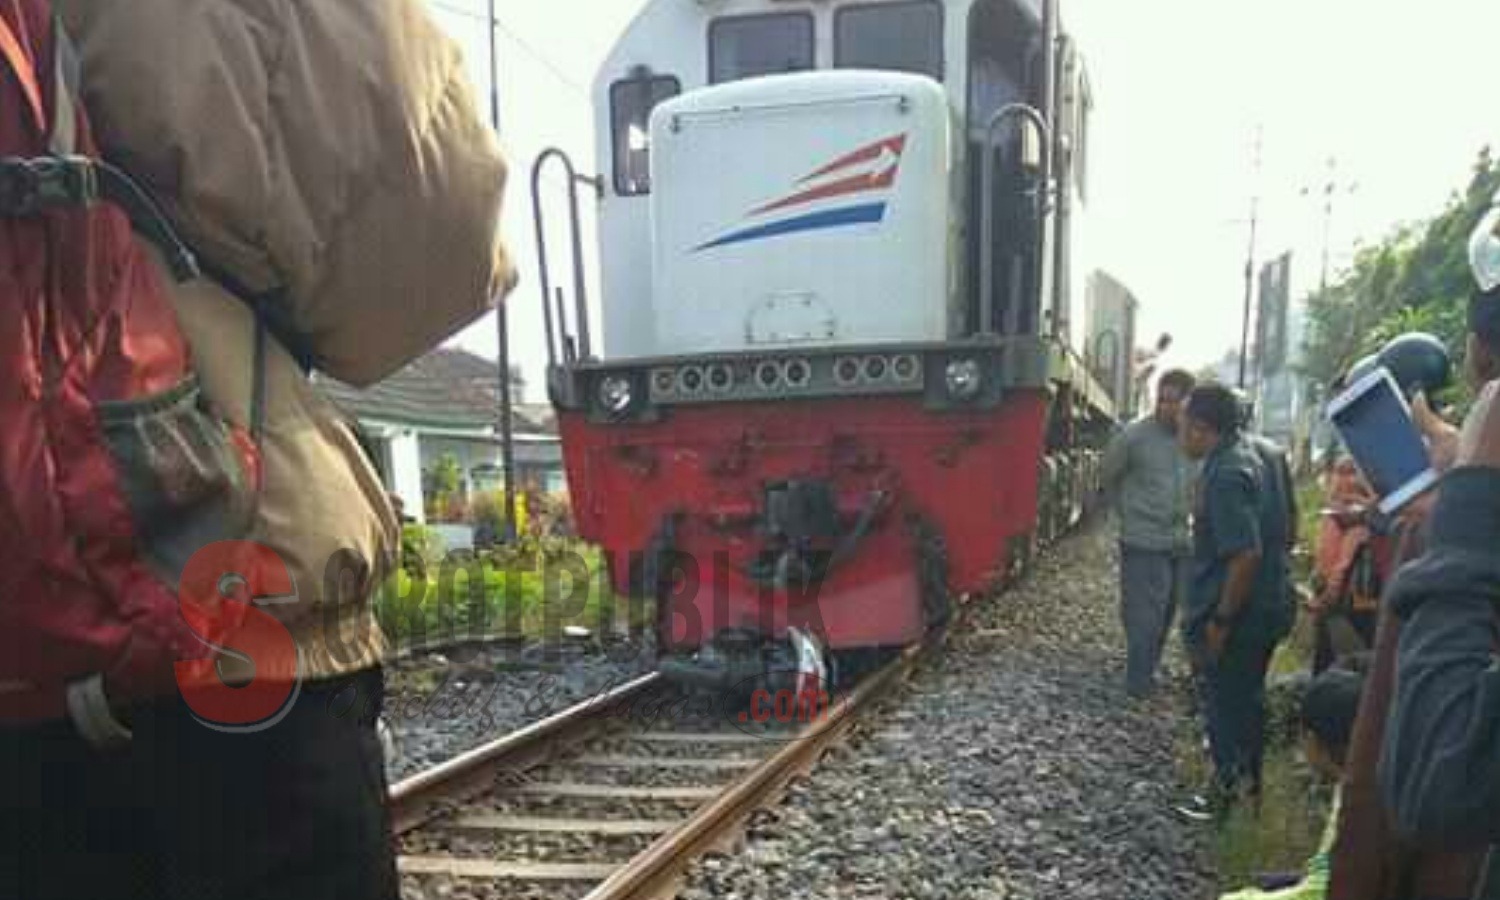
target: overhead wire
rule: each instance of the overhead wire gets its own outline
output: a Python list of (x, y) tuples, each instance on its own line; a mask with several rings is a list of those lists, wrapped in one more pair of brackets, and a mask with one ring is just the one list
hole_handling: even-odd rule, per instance
[[(491, 24), (498, 30), (505, 35), (524, 52), (545, 68), (560, 82), (586, 101), (590, 101), (590, 91), (574, 78), (559, 64), (513, 29), (506, 25), (500, 17), (496, 16)], [(482, 23), (489, 19), (488, 14), (444, 0), (428, 0), (429, 4), (434, 8), (478, 22)]]

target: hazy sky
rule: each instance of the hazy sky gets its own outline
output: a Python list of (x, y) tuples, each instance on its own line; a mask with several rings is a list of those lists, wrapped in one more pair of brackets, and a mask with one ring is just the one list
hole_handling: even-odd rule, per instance
[[(1374, 241), (1400, 222), (1429, 215), (1463, 179), (1481, 146), (1500, 143), (1500, 67), (1494, 45), (1500, 33), (1500, 3), (1495, 0), (1426, 0), (1421, 4), (1374, 0), (1063, 0), (1064, 14), (1088, 58), (1097, 106), (1091, 199), (1101, 264), (1132, 287), (1143, 303), (1145, 335), (1168, 329), (1177, 339), (1174, 361), (1197, 367), (1238, 344), (1255, 130), (1263, 131), (1260, 260), (1290, 248), (1298, 255), (1293, 295), (1316, 285), (1322, 246), (1322, 192), (1329, 157), (1338, 159), (1339, 192), (1332, 228), (1334, 268), (1347, 262), (1357, 240)], [(513, 297), (512, 352), (530, 377), (529, 399), (541, 401), (542, 342), (528, 183), (530, 163), (545, 146), (561, 145), (592, 171), (592, 115), (588, 94), (596, 66), (641, 3), (630, 0), (498, 0), (503, 140), (515, 167), (506, 209), (507, 237), (522, 266), (525, 282)], [(483, 0), (428, 0), (442, 24), (465, 45), (479, 92), (488, 94)], [(485, 321), (459, 337), (464, 347), (493, 356), (493, 324)], [(1316, 187), (1316, 198), (1301, 196), (1304, 187)]]

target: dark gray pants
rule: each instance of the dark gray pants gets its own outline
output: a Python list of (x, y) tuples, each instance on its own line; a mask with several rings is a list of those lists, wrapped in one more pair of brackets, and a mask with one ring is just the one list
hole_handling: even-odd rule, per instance
[(1169, 552), (1140, 549), (1121, 544), (1121, 611), (1127, 645), (1126, 688), (1134, 696), (1147, 696), (1154, 688), (1156, 674), (1177, 609), (1185, 599), (1190, 570), (1190, 558)]
[(67, 724), (55, 723), (26, 728), (0, 728), (0, 899), (48, 900), (399, 900), (382, 750), (375, 727), (384, 694), (381, 673), (372, 671), (305, 686), (283, 720), (260, 732), (222, 733), (199, 724), (178, 697), (142, 705), (133, 710), (135, 740), (126, 748), (102, 752), (85, 745)]

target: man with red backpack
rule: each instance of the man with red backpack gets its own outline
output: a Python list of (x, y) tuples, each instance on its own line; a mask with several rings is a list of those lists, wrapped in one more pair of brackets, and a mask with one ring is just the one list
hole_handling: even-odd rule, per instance
[[(419, 348), (370, 345), (358, 328), (390, 328), (380, 313), (412, 302), (365, 292), (359, 276), (426, 283), (428, 328), (456, 329), (513, 283), (495, 229), (505, 168), (468, 99), (457, 55), (427, 27), (415, 0), (346, 7), (149, 0), (123, 5), (66, 0), (0, 0), (0, 304), (0, 559), (0, 898), (323, 898), (390, 900), (398, 896), (378, 731), (383, 641), (369, 604), (396, 547), (396, 520), (350, 429), (309, 384), (303, 364), (374, 380)], [(328, 85), (341, 74), (392, 74), (377, 97), (349, 96), (343, 111), (360, 119), (424, 133), (421, 149), (282, 159), (299, 114), (329, 107), (327, 96), (303, 96), (290, 64)], [(380, 167), (422, 169), (429, 177), (384, 192), (408, 205), (373, 262), (367, 219), (386, 221), (388, 209), (347, 208)], [(294, 187), (314, 165), (327, 177), (304, 182), (338, 191), (343, 203), (309, 203)], [(429, 238), (460, 249), (436, 278), (420, 259)], [(276, 242), (298, 216), (320, 253)], [(333, 46), (407, 53), (405, 69), (374, 52), (348, 65)], [(234, 135), (235, 109), (253, 109), (258, 142)], [(330, 122), (337, 138), (382, 147), (378, 135)], [(134, 27), (152, 28), (149, 41), (123, 39)], [(334, 28), (311, 28), (318, 16), (341, 17)], [(324, 68), (302, 66), (295, 53), (312, 53)], [(220, 77), (192, 77), (195, 62)], [(223, 105), (232, 88), (247, 102)], [(364, 317), (344, 302), (358, 295)]]

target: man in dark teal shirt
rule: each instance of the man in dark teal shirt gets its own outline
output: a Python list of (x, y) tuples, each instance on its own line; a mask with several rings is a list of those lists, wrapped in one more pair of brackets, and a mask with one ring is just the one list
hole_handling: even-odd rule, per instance
[(1290, 626), (1286, 544), (1290, 530), (1286, 501), (1268, 474), (1260, 454), (1243, 433), (1240, 403), (1232, 391), (1218, 384), (1195, 388), (1185, 407), (1181, 432), (1184, 450), (1191, 458), (1203, 460), (1194, 517), (1194, 576), (1184, 623), (1184, 638), (1200, 680), (1208, 736), (1216, 772), (1216, 786), (1227, 801), (1244, 789), (1258, 795), (1263, 752), (1265, 712), (1264, 681), (1273, 651)]

